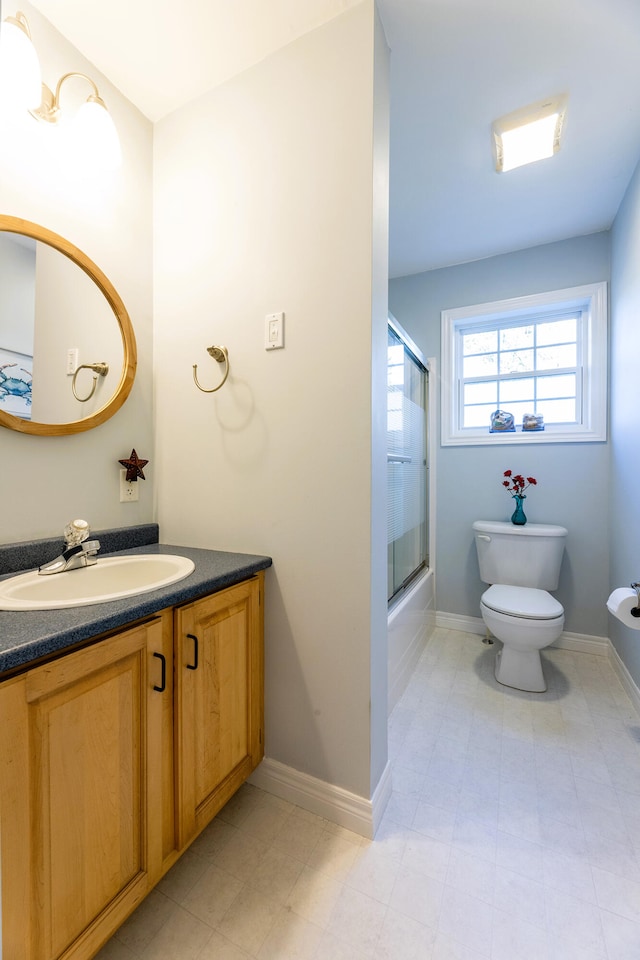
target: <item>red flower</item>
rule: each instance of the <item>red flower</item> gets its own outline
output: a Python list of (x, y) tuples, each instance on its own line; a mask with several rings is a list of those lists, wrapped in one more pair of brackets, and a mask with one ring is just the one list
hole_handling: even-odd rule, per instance
[(506, 470), (503, 475), (506, 479), (502, 481), (502, 484), (512, 496), (519, 495), (523, 495), (524, 491), (531, 485), (537, 485), (536, 479), (532, 477), (525, 477), (519, 474), (513, 474), (511, 470)]

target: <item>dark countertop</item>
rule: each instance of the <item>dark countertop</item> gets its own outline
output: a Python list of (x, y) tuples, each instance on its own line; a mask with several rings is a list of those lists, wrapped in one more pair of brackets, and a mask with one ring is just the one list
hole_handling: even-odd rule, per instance
[[(0, 612), (0, 676), (18, 671), (31, 663), (38, 661), (97, 636), (156, 613), (165, 608), (184, 603), (240, 582), (272, 565), (270, 557), (152, 543), (130, 549), (115, 551), (109, 555), (164, 554), (176, 554), (186, 556), (194, 561), (195, 569), (189, 576), (171, 585), (132, 597), (102, 603), (45, 611)], [(56, 576), (74, 575), (70, 573)]]

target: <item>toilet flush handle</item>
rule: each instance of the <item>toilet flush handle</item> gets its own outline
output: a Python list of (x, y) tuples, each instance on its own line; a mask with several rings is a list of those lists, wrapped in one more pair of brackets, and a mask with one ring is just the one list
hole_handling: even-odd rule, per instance
[(484, 541), (489, 542), (491, 541), (491, 537), (487, 535), (481, 534), (477, 534), (477, 539), (480, 540)]

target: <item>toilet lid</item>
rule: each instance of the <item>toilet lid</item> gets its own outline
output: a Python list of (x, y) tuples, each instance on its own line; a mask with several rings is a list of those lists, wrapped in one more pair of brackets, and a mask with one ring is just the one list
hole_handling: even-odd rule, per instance
[(554, 619), (564, 614), (563, 607), (553, 596), (546, 591), (533, 588), (494, 584), (482, 596), (482, 602), (491, 609), (503, 614), (531, 619)]

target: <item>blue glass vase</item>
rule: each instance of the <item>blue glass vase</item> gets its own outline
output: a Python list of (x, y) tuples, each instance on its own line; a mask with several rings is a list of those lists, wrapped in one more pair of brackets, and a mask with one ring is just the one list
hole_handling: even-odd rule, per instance
[(522, 494), (514, 494), (513, 498), (516, 504), (515, 509), (511, 517), (511, 522), (515, 525), (525, 525), (528, 521), (523, 509), (523, 500), (526, 499), (526, 495)]

